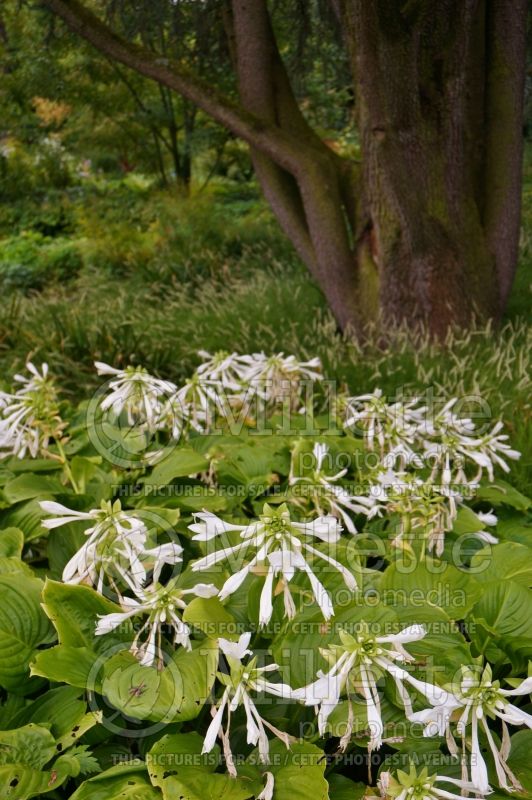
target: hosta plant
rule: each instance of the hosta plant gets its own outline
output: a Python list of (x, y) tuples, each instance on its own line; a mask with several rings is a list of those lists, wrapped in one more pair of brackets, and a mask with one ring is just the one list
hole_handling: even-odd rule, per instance
[(118, 798), (244, 800), (379, 798), (425, 800), (531, 795), (532, 691), (532, 540), (528, 499), (511, 485), (511, 462), (518, 458), (500, 420), (492, 419), (481, 398), (409, 396), (405, 388), (391, 399), (372, 386), (358, 394), (325, 380), (318, 358), (298, 361), (293, 355), (201, 353), (197, 371), (180, 387), (137, 366), (116, 367), (97, 363), (102, 388), (76, 408), (68, 404), (48, 367), (30, 364), (0, 395), (0, 797), (93, 800)]

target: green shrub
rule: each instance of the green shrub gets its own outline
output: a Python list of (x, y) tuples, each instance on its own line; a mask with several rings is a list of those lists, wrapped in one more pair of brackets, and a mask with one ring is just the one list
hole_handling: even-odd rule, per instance
[(24, 291), (43, 289), (48, 283), (71, 280), (82, 268), (82, 258), (78, 242), (64, 237), (52, 239), (34, 231), (24, 231), (20, 235), (0, 241), (0, 285), (5, 292), (17, 289)]

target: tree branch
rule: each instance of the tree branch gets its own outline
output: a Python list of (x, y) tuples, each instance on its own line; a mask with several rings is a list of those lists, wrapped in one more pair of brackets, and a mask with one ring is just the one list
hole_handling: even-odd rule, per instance
[(149, 50), (122, 38), (77, 0), (42, 0), (43, 4), (64, 21), (71, 30), (81, 36), (103, 53), (145, 76), (177, 92), (195, 104), (215, 120), (265, 154), (282, 167), (294, 173), (304, 170), (305, 165), (301, 155), (301, 146), (297, 139), (275, 125), (258, 118), (224, 96), (175, 61), (155, 54)]

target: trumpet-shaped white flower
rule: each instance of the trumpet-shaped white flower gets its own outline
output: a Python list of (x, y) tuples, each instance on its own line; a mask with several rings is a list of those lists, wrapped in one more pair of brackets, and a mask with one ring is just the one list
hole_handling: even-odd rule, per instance
[(15, 381), (23, 385), (13, 393), (0, 393), (0, 457), (15, 455), (19, 458), (24, 458), (27, 453), (34, 458), (41, 454), (45, 454), (51, 440), (60, 438), (66, 424), (61, 420), (56, 389), (48, 371), (48, 365), (43, 363), (40, 371), (29, 361), (26, 365), (30, 376), (15, 375)]
[(413, 448), (425, 419), (427, 408), (418, 406), (418, 398), (403, 402), (388, 403), (379, 388), (372, 393), (350, 398), (345, 402), (346, 406), (344, 428), (348, 430), (357, 430), (362, 432), (365, 441), (369, 450), (378, 450), (382, 457), (398, 446), (402, 447), (406, 456), (414, 456)]
[(249, 367), (245, 362), (245, 357), (235, 353), (228, 353), (224, 351), (219, 352), (213, 355), (202, 350), (198, 353), (205, 361), (197, 368), (196, 372), (202, 381), (219, 388), (230, 391), (240, 391), (245, 382)]
[(145, 524), (134, 512), (122, 511), (119, 499), (114, 503), (103, 501), (100, 508), (84, 512), (73, 510), (53, 501), (44, 501), (39, 504), (45, 512), (54, 516), (41, 522), (44, 528), (53, 529), (72, 522), (85, 521), (93, 523), (84, 531), (88, 539), (66, 565), (63, 571), (63, 582), (75, 584), (82, 583), (94, 586), (101, 594), (107, 581), (120, 597), (122, 592), (115, 581), (122, 580), (137, 592), (145, 582), (148, 569), (153, 569), (153, 580), (158, 581), (163, 565), (181, 562), (182, 548), (178, 543), (170, 542), (151, 549), (146, 548), (148, 531)]
[[(243, 633), (237, 642), (232, 642), (222, 638), (218, 640), (220, 649), (227, 659), (229, 673), (217, 673), (218, 679), (225, 687), (221, 698), (212, 710), (212, 720), (206, 733), (202, 753), (209, 753), (215, 745), (217, 737), (221, 739), (229, 771), (235, 773), (229, 740), (231, 716), (239, 706), (243, 706), (246, 717), (247, 743), (258, 747), (261, 763), (268, 763), (269, 753), (269, 742), (266, 729), (271, 730), (288, 748), (293, 738), (275, 727), (260, 715), (252, 694), (269, 694), (278, 698), (289, 699), (292, 693), (291, 687), (282, 683), (274, 683), (266, 679), (267, 674), (280, 669), (275, 663), (262, 667), (257, 667), (257, 659), (249, 648), (251, 633)], [(227, 719), (225, 730), (223, 723), (224, 715)], [(246, 655), (251, 657), (243, 664)]]
[(187, 380), (183, 386), (176, 390), (167, 403), (163, 417), (171, 420), (172, 435), (176, 440), (180, 437), (183, 431), (191, 428), (200, 433), (207, 432), (212, 426), (216, 413), (222, 412), (224, 407), (224, 392), (196, 373), (191, 379)]
[(291, 520), (289, 510), (284, 503), (277, 510), (265, 503), (262, 516), (256, 521), (247, 525), (228, 524), (210, 512), (202, 512), (195, 515), (197, 521), (188, 527), (196, 534), (191, 538), (198, 541), (210, 542), (229, 532), (239, 531), (241, 542), (232, 546), (223, 546), (195, 562), (192, 568), (195, 572), (207, 569), (233, 556), (246, 559), (246, 563), (227, 579), (218, 596), (223, 600), (239, 588), (250, 573), (256, 572), (262, 567), (266, 567), (266, 577), (260, 600), (260, 625), (269, 623), (273, 611), (272, 600), (274, 577), (282, 575), (286, 616), (290, 618), (295, 615), (295, 607), (289, 585), (296, 571), (304, 572), (308, 578), (315, 598), (325, 618), (329, 619), (334, 613), (330, 596), (313, 571), (307, 560), (308, 556), (325, 561), (341, 574), (348, 588), (353, 590), (357, 587), (353, 574), (332, 557), (322, 552), (311, 544), (317, 540), (331, 545), (338, 541), (341, 529), (336, 518), (329, 516), (320, 517), (311, 522), (296, 522)]
[(242, 356), (242, 361), (248, 366), (244, 376), (247, 383), (252, 386), (263, 399), (272, 404), (276, 404), (289, 398), (291, 407), (295, 408), (299, 403), (303, 387), (303, 381), (319, 381), (323, 379), (321, 361), (316, 357), (306, 362), (299, 362), (294, 355), (286, 356), (282, 353), (268, 357), (263, 352), (250, 355)]
[[(399, 769), (394, 776), (386, 770), (382, 772), (379, 778), (378, 785), (381, 797), (387, 800), (463, 800), (464, 794), (471, 793), (479, 794), (478, 788), (470, 782), (436, 774), (429, 775), (427, 768), (423, 768), (419, 773), (412, 764), (408, 773)], [(438, 787), (437, 783), (447, 783), (460, 789), (460, 794)]]
[[(523, 790), (521, 785), (506, 762), (510, 751), (510, 738), (507, 725), (525, 725), (532, 729), (532, 715), (512, 703), (509, 698), (526, 695), (532, 693), (532, 677), (527, 678), (515, 689), (501, 689), (499, 681), (493, 681), (491, 668), (489, 664), (484, 669), (467, 667), (462, 667), (462, 678), (460, 684), (451, 686), (433, 707), (410, 715), (411, 721), (424, 724), (424, 736), (443, 735), (452, 738), (451, 725), (456, 725), (456, 731), (462, 738), (465, 758), (466, 729), (471, 725), (471, 780), (478, 790), (485, 793), (489, 790), (487, 767), (479, 743), (479, 726), (483, 729), (491, 752), (500, 786), (509, 792), (515, 789)], [(496, 744), (488, 724), (489, 718), (501, 720), (503, 734), (500, 749)]]
[[(440, 414), (436, 416), (435, 421), (427, 423), (427, 436), (424, 443), (425, 458), (433, 464), (431, 480), (440, 480), (445, 484), (463, 484), (475, 486), (485, 471), (490, 480), (494, 480), (494, 466), (500, 466), (505, 472), (509, 472), (509, 467), (505, 459), (518, 460), (521, 454), (511, 448), (507, 442), (508, 436), (500, 433), (503, 427), (503, 422), (497, 422), (491, 431), (482, 435), (475, 435), (475, 426), (471, 419), (458, 417), (453, 410), (458, 398), (453, 398), (446, 405)], [(475, 474), (467, 476), (467, 464), (475, 465)]]
[[(383, 727), (377, 681), (387, 673), (393, 678), (407, 714), (412, 713), (412, 704), (404, 683), (408, 682), (420, 692), (431, 695), (434, 687), (414, 678), (394, 662), (408, 663), (414, 660), (402, 645), (422, 639), (426, 633), (424, 626), (414, 625), (406, 628), (399, 633), (382, 636), (372, 636), (367, 625), (362, 624), (355, 636), (343, 631), (339, 632), (341, 644), (334, 644), (327, 648), (320, 648), (321, 653), (332, 667), (326, 672), (319, 670), (315, 682), (293, 691), (293, 697), (304, 702), (308, 706), (316, 706), (319, 732), (324, 735), (329, 716), (339, 703), (343, 694), (347, 697), (350, 707), (355, 693), (361, 695), (366, 703), (370, 750), (377, 749), (382, 745)], [(352, 713), (350, 713), (346, 730), (341, 742), (342, 749), (348, 744), (352, 733)]]
[(188, 589), (177, 588), (175, 580), (164, 587), (155, 582), (145, 589), (136, 589), (137, 599), (122, 597), (121, 604), (125, 611), (100, 616), (96, 629), (96, 635), (105, 635), (133, 617), (147, 616), (146, 620), (136, 634), (130, 649), (143, 666), (151, 666), (157, 663), (158, 668), (162, 669), (164, 665), (164, 656), (162, 646), (162, 625), (167, 626), (174, 630), (173, 642), (174, 646), (181, 644), (187, 651), (191, 649), (189, 626), (183, 622), (181, 615), (187, 604), (183, 598), (188, 595), (211, 598), (218, 593), (216, 587), (211, 584), (200, 584)]
[(320, 443), (314, 443), (313, 454), (316, 466), (311, 476), (297, 476), (291, 473), (289, 481), (290, 485), (308, 487), (310, 491), (305, 495), (310, 497), (317, 513), (321, 515), (331, 514), (341, 521), (349, 532), (353, 534), (358, 532), (350, 513), (370, 516), (375, 503), (374, 498), (368, 497), (351, 495), (347, 489), (336, 483), (347, 474), (347, 469), (343, 469), (332, 475), (328, 475), (325, 470), (325, 465), (329, 452), (328, 445)]
[(429, 552), (434, 551), (438, 557), (444, 552), (445, 533), (451, 531), (458, 512), (458, 507), (463, 501), (462, 495), (450, 486), (444, 486), (423, 480), (414, 474), (405, 472), (395, 473), (390, 469), (377, 475), (377, 483), (370, 488), (370, 495), (375, 501), (371, 514), (397, 514), (400, 519), (398, 532), (392, 543), (396, 547), (411, 549), (408, 539), (418, 536), (423, 539), (423, 555), (426, 546)]
[(173, 383), (156, 378), (148, 373), (144, 368), (129, 366), (121, 371), (101, 362), (95, 362), (98, 374), (115, 376), (108, 383), (109, 394), (99, 403), (102, 411), (110, 410), (118, 417), (123, 411), (127, 416), (129, 426), (139, 425), (144, 426), (150, 431), (154, 431), (160, 426), (161, 418), (165, 405), (165, 400), (176, 392), (176, 387)]

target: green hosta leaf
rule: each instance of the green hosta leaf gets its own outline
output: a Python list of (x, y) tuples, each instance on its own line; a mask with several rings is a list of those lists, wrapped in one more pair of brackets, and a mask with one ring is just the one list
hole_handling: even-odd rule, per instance
[[(511, 651), (512, 643), (519, 643), (519, 649), (523, 657), (532, 657), (532, 598), (529, 591), (516, 583), (506, 580), (486, 586), (480, 600), (476, 603), (468, 617), (470, 638), (479, 652), (484, 654), (490, 661), (498, 663), (504, 661)], [(528, 640), (529, 646), (525, 646)]]
[(333, 800), (362, 800), (366, 792), (367, 788), (365, 784), (361, 783), (356, 783), (343, 775), (335, 773), (333, 773), (326, 778), (329, 785), (329, 797)]
[(31, 665), (31, 675), (47, 678), (49, 681), (65, 683), (71, 686), (85, 689), (88, 685), (97, 690), (99, 686), (94, 677), (98, 671), (99, 656), (91, 649), (87, 647), (74, 647), (66, 645), (60, 645), (39, 652)]
[(510, 767), (522, 785), (524, 790), (524, 796), (532, 796), (532, 765), (531, 761), (532, 745), (532, 730), (523, 730), (518, 732), (511, 737), (511, 749), (508, 761)]
[(78, 788), (70, 797), (70, 800), (161, 800), (161, 794), (150, 784), (145, 765), (143, 761), (135, 761), (127, 764), (121, 764), (85, 781)]
[(501, 539), (512, 541), (522, 544), (528, 547), (532, 547), (532, 520), (528, 517), (522, 514), (516, 514), (514, 511), (509, 514), (499, 515), (496, 531), (497, 536)]
[(65, 493), (65, 488), (57, 478), (44, 475), (34, 474), (29, 472), (18, 476), (7, 483), (4, 487), (3, 491), (5, 497), (9, 503), (13, 504), (34, 498), (45, 499), (49, 496)]
[(101, 456), (95, 456), (87, 457), (75, 455), (70, 462), (70, 468), (79, 492), (83, 493), (86, 491), (87, 485), (96, 474), (99, 466), (102, 462)]
[(429, 682), (439, 684), (447, 680), (452, 681), (455, 677), (457, 665), (471, 662), (470, 644), (465, 640), (456, 622), (449, 617), (442, 609), (427, 605), (419, 607), (399, 607), (395, 609), (401, 629), (416, 624), (424, 625), (427, 634), (421, 639), (407, 644), (404, 648), (420, 663), (418, 677)]
[(43, 583), (22, 573), (0, 574), (0, 685), (9, 690), (24, 694), (30, 692), (35, 688), (32, 681), (28, 681), (29, 673), (29, 664), (37, 647), (41, 644), (50, 641), (54, 633), (40, 605)]
[(0, 557), (7, 557), (20, 558), (22, 554), (22, 550), (24, 545), (24, 534), (20, 529), (11, 527), (0, 530)]
[(86, 701), (81, 699), (82, 692), (76, 688), (62, 686), (51, 690), (42, 695), (19, 711), (12, 719), (10, 727), (14, 728), (22, 726), (30, 722), (41, 724), (48, 724), (54, 737), (58, 738), (71, 730), (86, 713)]
[(484, 548), (475, 554), (471, 562), (471, 569), (477, 581), (483, 583), (507, 579), (526, 587), (532, 586), (532, 549), (514, 542), (504, 542), (497, 545)]
[(519, 510), (525, 511), (531, 506), (532, 501), (508, 483), (500, 478), (488, 485), (481, 485), (477, 491), (476, 498), (480, 500), (484, 500), (494, 505), (504, 504)]
[(459, 510), (452, 528), (453, 532), (459, 535), (471, 533), (475, 533), (481, 530), (485, 529), (486, 525), (482, 522), (474, 511), (466, 506), (462, 506)]
[(428, 558), (424, 561), (419, 561), (414, 567), (401, 560), (393, 563), (385, 571), (380, 585), (383, 601), (396, 607), (412, 605), (418, 607), (424, 604), (444, 609), (451, 619), (461, 619), (474, 604), (481, 592), (480, 588), (472, 577), (449, 563)]
[(326, 757), (323, 751), (315, 745), (308, 743), (295, 743), (288, 750), (279, 740), (275, 739), (270, 742), (270, 765), (260, 767), (262, 772), (270, 771), (275, 778), (273, 800), (307, 800), (311, 798), (315, 800), (328, 800), (329, 795), (327, 782), (324, 776), (326, 764)]
[(43, 595), (43, 608), (57, 630), (59, 643), (76, 647), (92, 646), (95, 640), (94, 632), (98, 621), (98, 616), (121, 611), (119, 607), (89, 587), (82, 585), (73, 585), (47, 580), (44, 586)]
[(174, 451), (166, 458), (155, 466), (150, 474), (141, 480), (142, 483), (157, 487), (169, 485), (176, 478), (194, 475), (209, 468), (209, 461), (203, 456), (194, 450), (187, 448), (181, 448)]
[(59, 471), (62, 469), (62, 465), (57, 461), (52, 459), (28, 458), (21, 459), (14, 457), (7, 462), (7, 465), (11, 473), (35, 473)]
[(247, 777), (233, 778), (226, 774), (213, 773), (219, 762), (219, 755), (217, 747), (211, 754), (201, 755), (203, 740), (197, 733), (170, 734), (163, 737), (152, 747), (147, 758), (148, 771), (153, 784), (161, 789), (165, 800), (173, 800), (177, 798), (184, 800), (245, 800), (256, 795), (260, 790), (260, 784)]
[(0, 523), (4, 528), (9, 527), (16, 527), (24, 532), (25, 541), (29, 541), (46, 536), (47, 532), (42, 526), (41, 522), (45, 515), (41, 508), (37, 499), (34, 499), (18, 503), (11, 508), (0, 513)]
[(69, 776), (78, 775), (83, 765), (97, 767), (83, 747), (80, 759), (76, 757), (76, 750), (61, 756), (50, 766), (52, 760), (63, 746), (58, 744), (47, 727), (30, 724), (18, 729), (0, 732), (0, 797), (15, 800), (25, 800), (32, 797), (38, 797), (59, 787)]
[(148, 667), (140, 665), (137, 659), (128, 651), (123, 651), (110, 657), (108, 661), (102, 665), (101, 691), (108, 703), (126, 715), (136, 720), (151, 720), (166, 723), (172, 722), (177, 715), (185, 694), (182, 676), (178, 669), (169, 666), (160, 671), (155, 667)]
[(28, 576), (33, 576), (34, 574), (30, 567), (19, 558), (15, 557), (6, 557), (0, 556), (0, 574), (17, 573), (22, 573)]
[(200, 630), (208, 636), (215, 639), (220, 636), (231, 639), (238, 639), (235, 618), (226, 610), (217, 597), (207, 598), (196, 597), (188, 605), (183, 614), (183, 620), (191, 626)]
[(31, 723), (19, 729), (0, 732), (0, 765), (18, 763), (40, 769), (52, 759), (56, 753), (56, 741), (48, 728)]

